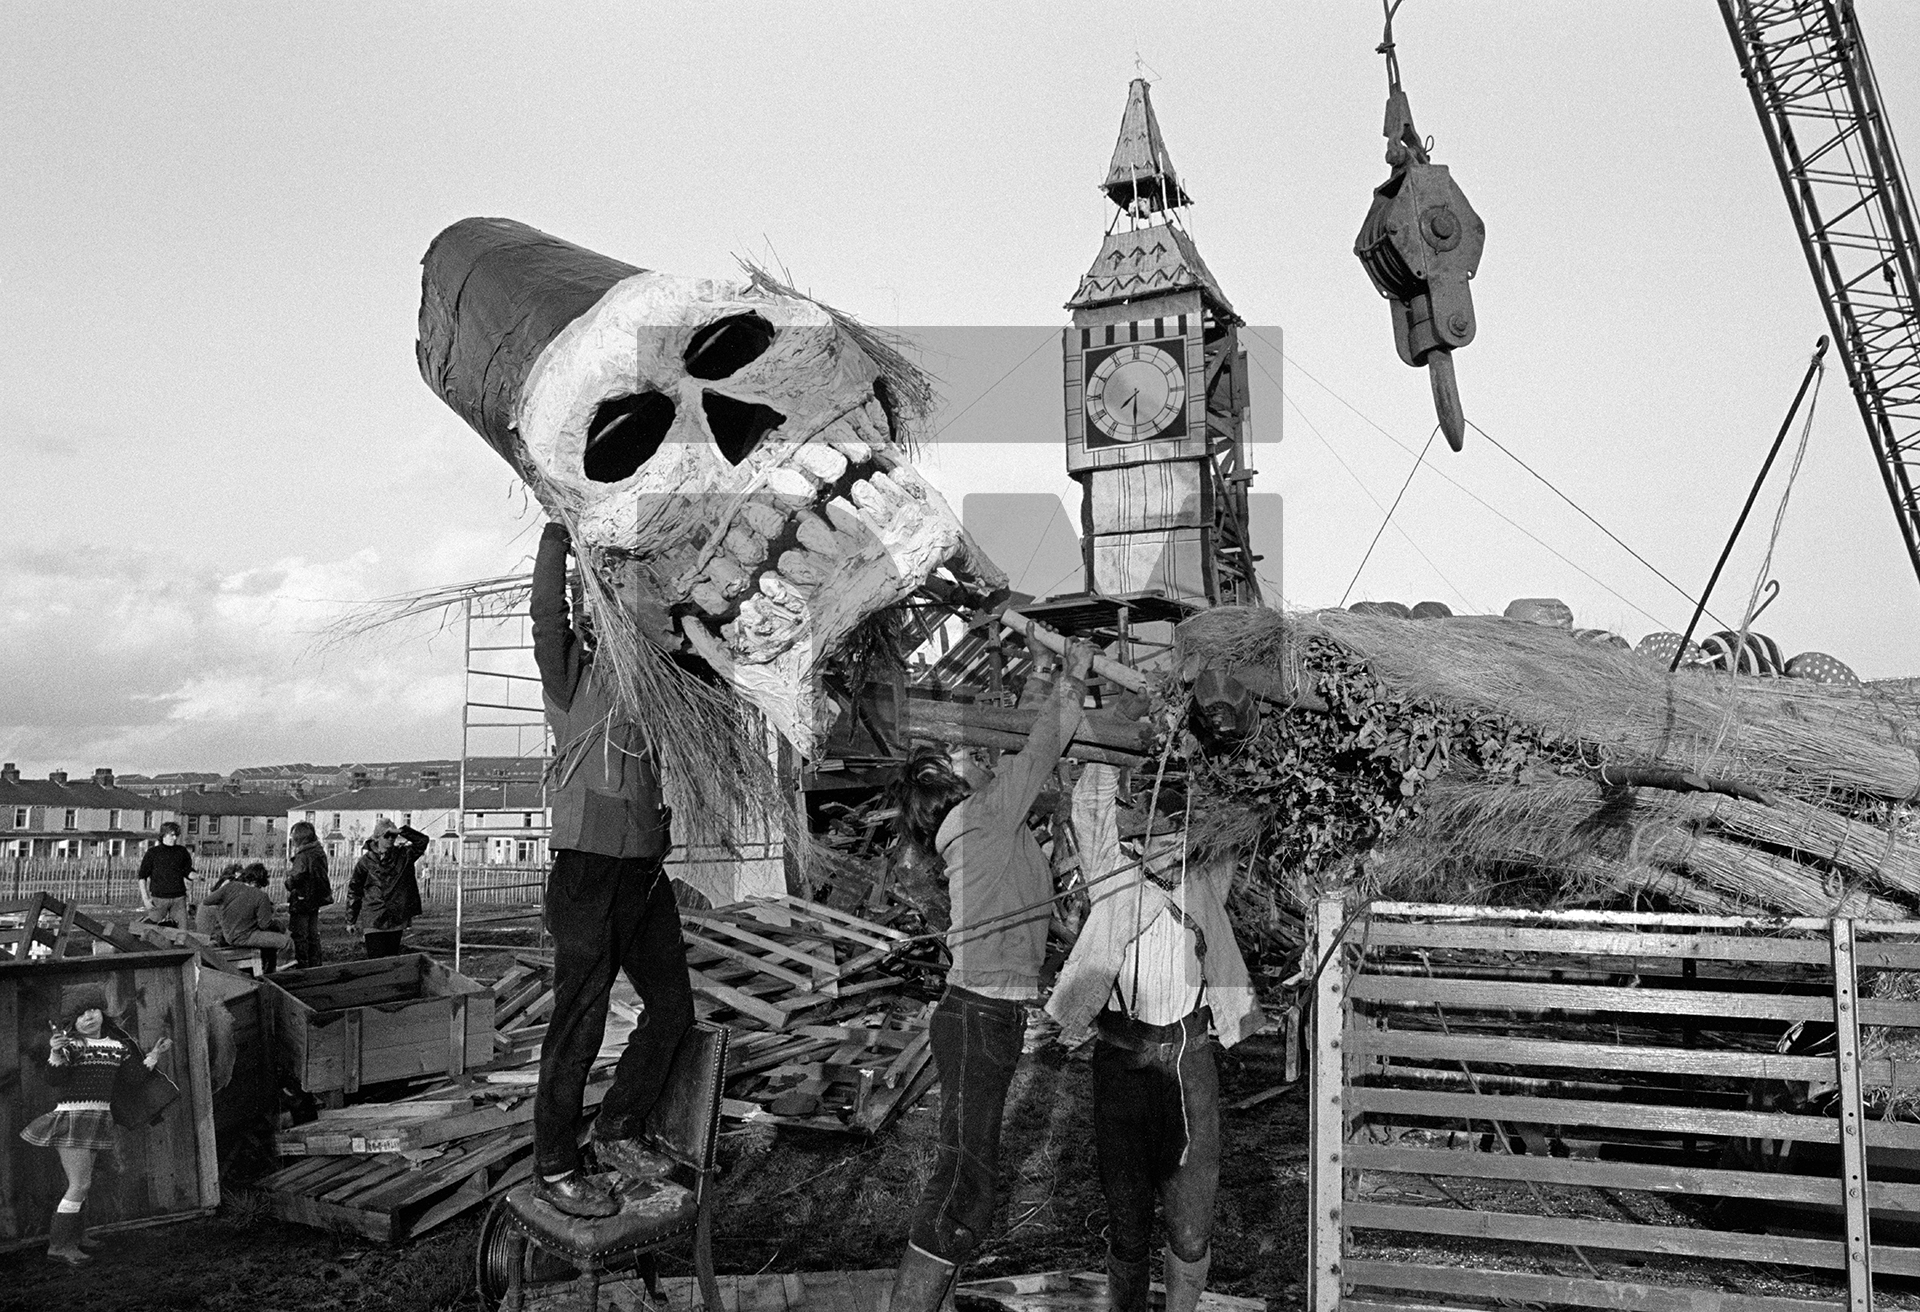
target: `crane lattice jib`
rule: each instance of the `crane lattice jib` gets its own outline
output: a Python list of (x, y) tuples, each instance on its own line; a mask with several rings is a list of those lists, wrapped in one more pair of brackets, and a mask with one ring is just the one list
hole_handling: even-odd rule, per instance
[(1904, 171), (1850, 0), (1718, 0), (1727, 24), (1880, 468), (1916, 575), (1920, 576), (1920, 295), (1920, 245)]

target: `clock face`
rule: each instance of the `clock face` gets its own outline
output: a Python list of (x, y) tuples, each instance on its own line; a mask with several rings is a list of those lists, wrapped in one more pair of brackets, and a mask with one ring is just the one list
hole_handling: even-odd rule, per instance
[(1160, 436), (1177, 427), (1181, 428), (1186, 398), (1183, 342), (1176, 339), (1124, 344), (1102, 353), (1087, 352), (1084, 410), (1090, 429), (1087, 435), (1089, 445), (1134, 443)]

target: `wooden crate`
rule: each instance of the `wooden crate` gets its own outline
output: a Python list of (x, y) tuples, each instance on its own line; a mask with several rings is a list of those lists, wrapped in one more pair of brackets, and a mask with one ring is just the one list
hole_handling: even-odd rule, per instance
[(1919, 1123), (1881, 1115), (1889, 1100), (1911, 1107), (1920, 1084), (1914, 1041), (1920, 1013), (1920, 923), (1511, 910), (1377, 903), (1351, 914), (1336, 898), (1317, 907), (1313, 960), (1314, 1066), (1311, 1099), (1310, 1312), (1522, 1306), (1683, 1312), (1869, 1312), (1887, 1277), (1920, 1277)]
[(0, 964), (0, 1248), (43, 1242), (54, 1206), (65, 1191), (65, 1177), (54, 1149), (33, 1147), (18, 1136), (32, 1118), (53, 1108), (57, 1096), (46, 1078), (47, 1040), (63, 987), (90, 982), (105, 987), (116, 1019), (130, 1019), (134, 1038), (149, 1051), (163, 1035), (175, 1045), (157, 1067), (179, 1086), (182, 1095), (153, 1126), (121, 1131), (118, 1169), (101, 1154), (88, 1203), (88, 1224), (109, 1229), (131, 1228), (211, 1212), (221, 1202), (204, 1018), (196, 1000), (194, 955), (184, 951), (155, 951)]
[(285, 1082), (309, 1093), (352, 1095), (364, 1085), (434, 1074), (457, 1075), (492, 1058), (494, 997), (489, 989), (432, 961), (422, 953), (281, 972), (266, 979), (279, 1072)]

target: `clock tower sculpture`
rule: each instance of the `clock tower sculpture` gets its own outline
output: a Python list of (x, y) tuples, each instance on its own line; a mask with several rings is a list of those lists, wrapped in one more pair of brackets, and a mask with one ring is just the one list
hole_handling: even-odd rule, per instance
[(1063, 338), (1068, 473), (1082, 485), (1081, 535), (1086, 592), (1116, 599), (1159, 595), (1186, 608), (1260, 602), (1247, 525), (1247, 486), (1253, 475), (1242, 461), (1248, 410), (1247, 361), (1236, 335), (1242, 323), (1203, 261), (1181, 218), (1189, 203), (1163, 140), (1145, 79), (1133, 80), (1117, 143), (1102, 190), (1117, 208), (1098, 257), (1067, 304), (1073, 319)]

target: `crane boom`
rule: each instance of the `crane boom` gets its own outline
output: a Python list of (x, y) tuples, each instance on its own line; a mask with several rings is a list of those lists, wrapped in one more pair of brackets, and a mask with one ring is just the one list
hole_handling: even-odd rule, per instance
[(1888, 123), (1851, 0), (1718, 0), (1753, 100), (1914, 569), (1920, 578), (1920, 325), (1920, 243), (1902, 162)]

